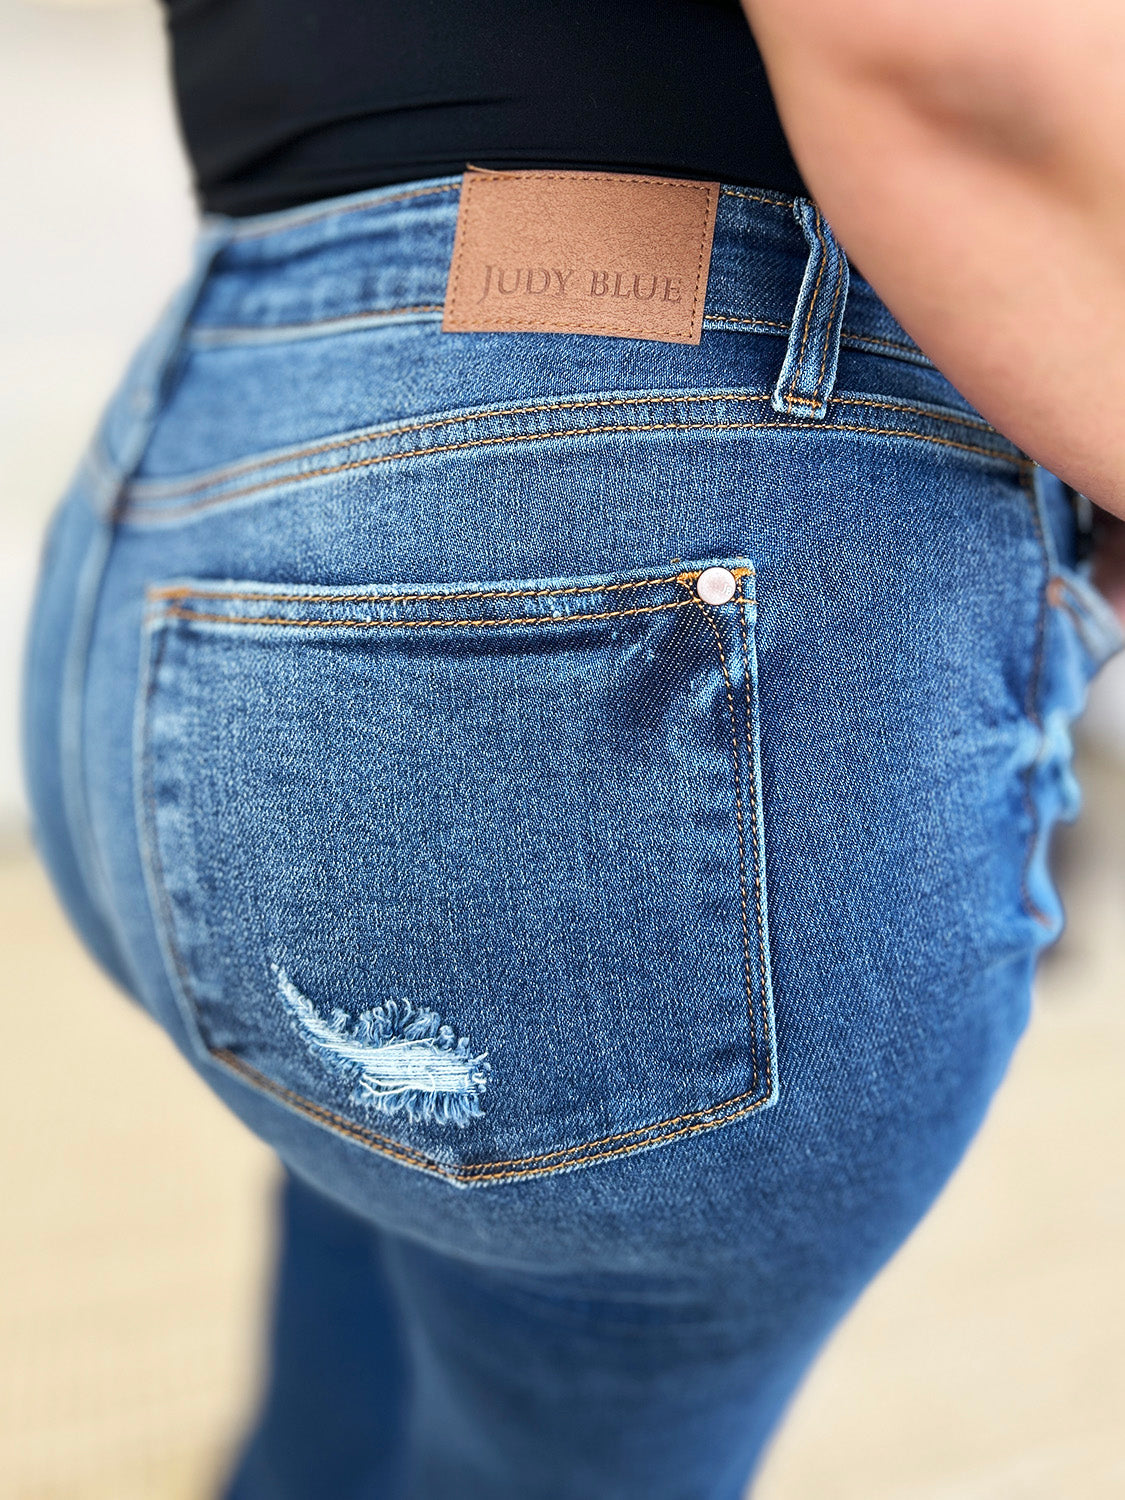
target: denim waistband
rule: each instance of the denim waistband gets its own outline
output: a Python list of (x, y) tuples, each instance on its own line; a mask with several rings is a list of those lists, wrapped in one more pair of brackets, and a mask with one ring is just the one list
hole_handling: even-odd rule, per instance
[[(320, 334), (333, 327), (440, 317), (452, 251), (461, 178), (452, 177), (385, 188), (250, 218), (207, 217), (204, 229), (221, 244), (191, 318), (191, 339), (202, 344)], [(704, 315), (704, 328), (788, 337), (809, 261), (808, 223), (809, 203), (776, 192), (733, 186), (721, 187)], [(841, 337), (846, 346), (929, 364), (869, 285), (852, 271), (847, 289)]]

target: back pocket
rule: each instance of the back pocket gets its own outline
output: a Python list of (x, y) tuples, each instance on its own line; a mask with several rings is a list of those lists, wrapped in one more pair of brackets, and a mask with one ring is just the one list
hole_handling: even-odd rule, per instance
[(354, 589), (188, 581), (151, 588), (137, 741), (139, 817), (152, 899), (173, 984), (200, 1052), (330, 1130), (405, 1164), (469, 1186), (569, 1170), (731, 1122), (776, 1099), (758, 744), (754, 572), (747, 560), (720, 558), (600, 576), (447, 584), (384, 584)]

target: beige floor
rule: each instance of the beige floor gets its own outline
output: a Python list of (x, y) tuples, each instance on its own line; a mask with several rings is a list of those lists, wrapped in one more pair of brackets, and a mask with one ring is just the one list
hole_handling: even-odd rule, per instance
[[(207, 1497), (251, 1396), (273, 1167), (265, 1151), (221, 1110), (146, 1019), (108, 989), (70, 937), (26, 848), (15, 844), (0, 862), (7, 1005), (0, 1078), (3, 1154), (0, 1230), (0, 1493), (4, 1500), (199, 1500)], [(938, 1208), (849, 1320), (811, 1378), (776, 1445), (755, 1495), (758, 1500), (1115, 1500), (1125, 1495), (1125, 869), (1125, 773), (1093, 760), (1085, 771), (1090, 809), (1068, 847), (1070, 926), (1065, 943), (1043, 972), (1036, 1019), (982, 1136)]]

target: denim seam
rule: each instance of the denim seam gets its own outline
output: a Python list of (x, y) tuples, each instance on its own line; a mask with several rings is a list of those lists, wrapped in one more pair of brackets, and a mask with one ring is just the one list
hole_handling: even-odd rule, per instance
[(191, 345), (207, 347), (213, 343), (236, 342), (240, 336), (284, 334), (288, 330), (305, 330), (321, 326), (332, 328), (339, 324), (358, 320), (396, 317), (412, 314), (444, 312), (444, 304), (427, 303), (406, 305), (386, 308), (376, 307), (277, 324), (198, 324), (191, 331), (187, 340)]
[[(735, 766), (736, 817), (743, 912), (744, 965), (751, 1036), (752, 1086), (744, 1093), (704, 1108), (598, 1139), (528, 1157), (450, 1167), (413, 1148), (354, 1123), (268, 1077), (226, 1049), (212, 1049), (201, 1033), (191, 997), (192, 985), (176, 943), (174, 920), (161, 868), (151, 772), (148, 726), (166, 632), (150, 660), (140, 704), (143, 763), (138, 783), (143, 815), (146, 874), (155, 892), (162, 919), (163, 944), (172, 961), (189, 1027), (189, 1036), (202, 1043), (207, 1055), (262, 1091), (271, 1094), (341, 1134), (391, 1158), (464, 1185), (503, 1179), (548, 1175), (642, 1149), (728, 1123), (769, 1102), (773, 1091), (768, 1046), (766, 1068), (768, 1087), (764, 1093), (736, 1111), (730, 1107), (752, 1097), (757, 1091), (757, 1041), (750, 967), (738, 736), (731, 683), (719, 634), (709, 613), (695, 596), (653, 608), (661, 609), (697, 605), (704, 610), (715, 636), (727, 691)], [(760, 883), (756, 877), (759, 917), (759, 945), (764, 944)], [(557, 619), (594, 617), (586, 616), (538, 618), (533, 623), (550, 623)], [(741, 593), (733, 601), (743, 606), (755, 600)], [(672, 580), (686, 587), (690, 572)], [(612, 1150), (589, 1152), (617, 1141)], [(763, 1013), (767, 999), (763, 988)], [(761, 952), (762, 973), (766, 961)]]
[(153, 909), (161, 950), (172, 971), (169, 975), (174, 1000), (183, 1022), (189, 1043), (197, 1054), (211, 1055), (196, 1019), (191, 997), (191, 984), (176, 941), (174, 918), (164, 876), (156, 825), (156, 813), (150, 741), (151, 710), (168, 636), (167, 630), (161, 630), (157, 640), (147, 630), (142, 640), (145, 651), (138, 693), (135, 727), (135, 752), (140, 758), (136, 783), (137, 813), (141, 858), (145, 882)]
[(764, 860), (764, 846), (758, 821), (758, 802), (761, 792), (755, 760), (752, 720), (751, 663), (745, 612), (740, 611), (740, 625), (744, 662), (746, 717), (746, 750), (752, 778), (751, 793), (751, 830), (754, 858), (754, 876), (760, 974), (762, 1024), (766, 1058), (767, 1096), (773, 1093), (772, 1060), (772, 1040), (770, 1032), (770, 999), (766, 957), (767, 943), (762, 880), (762, 868)]
[[(1034, 653), (1025, 696), (1025, 711), (1042, 744), (1044, 727), (1038, 704), (1038, 699), (1045, 647), (1046, 625), (1048, 614), (1048, 591), (1051, 573), (1050, 551), (1036, 493), (1034, 471), (1030, 462), (1023, 462), (1020, 469), (1020, 483), (1028, 502), (1036, 536), (1043, 557), (1044, 579), (1038, 602)], [(1031, 893), (1029, 883), (1031, 867), (1038, 846), (1040, 827), (1038, 808), (1032, 793), (1035, 765), (1033, 760), (1024, 770), (1022, 778), (1022, 801), (1031, 826), (1021, 870), (1020, 887), (1025, 910), (1040, 925), (1049, 928), (1053, 925), (1051, 917), (1039, 907)]]
[(380, 601), (400, 603), (428, 600), (454, 601), (472, 598), (513, 598), (567, 595), (596, 592), (617, 592), (679, 582), (687, 575), (678, 574), (673, 576), (616, 583), (594, 584), (555, 589), (491, 590), (473, 590), (448, 593), (443, 592), (395, 594), (358, 590), (340, 594), (301, 593), (295, 594), (267, 591), (258, 592), (197, 589), (186, 586), (150, 587), (145, 594), (149, 600), (198, 598), (272, 602), (297, 602), (318, 603)]
[(186, 327), (221, 242), (221, 235), (205, 235), (197, 242), (191, 274), (170, 299), (141, 351), (142, 364), (132, 366), (128, 421), (116, 461), (106, 448), (110, 410), (104, 413), (82, 459), (96, 480), (95, 530), (80, 569), (75, 608), (68, 630), (61, 691), (58, 746), (64, 821), (87, 898), (104, 925), (124, 973), (131, 973), (129, 950), (114, 912), (109, 874), (92, 817), (85, 741), (88, 679), (99, 604), (116, 540), (116, 524), (132, 474), (142, 460), (180, 364)]
[[(832, 331), (842, 288), (847, 284), (846, 263), (837, 265), (832, 299), (829, 309), (826, 331), (820, 366), (814, 391), (815, 404), (819, 406), (821, 403), (830, 352), (833, 347)], [(839, 261), (844, 262), (843, 251), (837, 245), (836, 250)]]
[[(522, 442), (654, 431), (696, 431), (795, 430), (817, 434), (833, 431), (898, 438), (914, 439), (1010, 463), (1019, 463), (1018, 456), (997, 448), (987, 448), (909, 429), (884, 428), (837, 422), (808, 423), (767, 420), (682, 423), (669, 422), (608, 425), (530, 433), (523, 432), (435, 445), (379, 455), (276, 478), (183, 505), (152, 508), (149, 519), (155, 522), (198, 513), (248, 496), (334, 474), (355, 471), (383, 464), (477, 448)], [(127, 516), (134, 521), (147, 519), (137, 513), (143, 506), (130, 505)]]
[[(719, 1119), (698, 1121), (647, 1140), (637, 1141), (589, 1156), (574, 1155), (586, 1147), (563, 1148), (547, 1155), (571, 1155), (575, 1158), (546, 1167), (533, 1164), (546, 1158), (516, 1159), (522, 1170), (476, 1171), (471, 1164), (458, 1167), (447, 1166), (403, 1144), (356, 1125), (271, 1079), (225, 1049), (208, 1054), (261, 1092), (272, 1094), (300, 1112), (307, 1114), (335, 1132), (383, 1155), (464, 1186), (472, 1186), (479, 1182), (514, 1181), (524, 1177), (548, 1175), (634, 1152), (729, 1123), (750, 1113), (769, 1102), (768, 1094), (737, 1110), (729, 1110), (727, 1106), (741, 1102), (745, 1094), (697, 1113), (708, 1114), (726, 1110)], [(663, 1126), (695, 1117), (687, 1115), (637, 1129), (636, 1134), (646, 1134)], [(592, 1146), (619, 1139), (612, 1136), (585, 1145)], [(483, 1167), (506, 1167), (508, 1163), (483, 1163)]]
[[(282, 341), (291, 334), (294, 338), (312, 336), (315, 330), (322, 329), (326, 336), (347, 330), (342, 325), (366, 325), (377, 327), (389, 320), (414, 318), (433, 322), (444, 310), (444, 304), (429, 303), (388, 307), (374, 307), (310, 319), (274, 324), (200, 324), (190, 331), (185, 341), (189, 347), (204, 349)], [(840, 335), (841, 344), (896, 351), (898, 356), (933, 369), (933, 362), (915, 344), (845, 328)], [(766, 331), (780, 335), (788, 334), (792, 325), (782, 320), (746, 316), (704, 309), (704, 328), (731, 323), (751, 331)]]
[(791, 324), (784, 321), (758, 317), (742, 316), (720, 312), (704, 312), (704, 324), (716, 322), (728, 322), (747, 326), (753, 329), (767, 329), (781, 333), (789, 333)]
[(235, 228), (230, 233), (230, 240), (241, 242), (300, 229), (307, 225), (359, 211), (376, 209), (386, 204), (397, 203), (426, 196), (460, 191), (460, 181), (418, 188), (385, 197), (332, 208), (298, 217), (296, 213), (289, 222), (263, 225), (251, 225), (241, 229)]
[[(151, 495), (157, 498), (177, 498), (225, 483), (227, 479), (265, 467), (275, 467), (367, 442), (372, 442), (446, 426), (555, 411), (588, 410), (646, 405), (746, 404), (769, 401), (770, 392), (736, 391), (714, 394), (683, 393), (621, 397), (597, 397), (585, 400), (551, 401), (520, 406), (486, 409), (476, 413), (448, 415), (403, 423), (393, 427), (368, 429), (313, 445), (288, 450), (272, 460), (267, 454), (229, 464), (208, 472), (188, 484), (175, 481), (139, 481), (130, 487), (143, 503)], [(830, 404), (900, 412), (955, 426), (959, 426), (993, 435), (997, 430), (986, 422), (971, 417), (927, 411), (910, 404), (862, 397), (832, 396)]]
[(1055, 573), (1049, 580), (1047, 588), (1047, 599), (1050, 604), (1067, 615), (1079, 637), (1085, 650), (1092, 660), (1101, 661), (1108, 659), (1101, 639), (1092, 634), (1091, 619), (1080, 595), (1076, 593), (1070, 582), (1063, 573)]
[(237, 616), (173, 607), (162, 612), (162, 618), (242, 626), (306, 628), (375, 629), (457, 626), (522, 626), (564, 624), (580, 621), (650, 613), (685, 607), (691, 600), (674, 600), (663, 604), (597, 612), (580, 611), (574, 614), (521, 617), (426, 618), (411, 620), (367, 620), (275, 617), (267, 616)]
[(105, 517), (99, 515), (76, 581), (74, 613), (68, 629), (60, 692), (58, 747), (63, 818), (88, 900), (104, 923), (118, 952), (123, 952), (119, 926), (114, 919), (109, 880), (91, 816), (85, 739), (88, 673), (98, 605), (114, 541), (113, 527)]
[[(318, 317), (273, 324), (200, 324), (192, 331), (187, 341), (193, 347), (205, 349), (240, 344), (254, 344), (282, 341), (286, 335), (303, 336), (311, 330), (322, 329), (328, 334), (336, 332), (342, 324), (365, 322), (376, 324), (382, 320), (420, 315), (428, 322), (444, 311), (444, 304), (414, 304), (386, 308), (374, 307), (344, 313), (323, 315)], [(737, 316), (720, 312), (704, 313), (704, 325), (717, 321), (747, 325), (753, 329), (767, 329), (781, 333), (789, 330), (790, 325), (779, 320)]]
[(726, 187), (720, 187), (721, 195), (740, 198), (781, 208), (789, 209), (793, 201), (792, 197), (786, 197), (782, 195), (764, 194)]
[(100, 522), (109, 519), (122, 489), (122, 479), (105, 448), (103, 431), (99, 428), (92, 437), (80, 461), (80, 467), (84, 467), (90, 481), (89, 508)]
[[(714, 621), (713, 614), (695, 595), (688, 601), (697, 604), (714, 633), (721, 668), (725, 683), (731, 724), (734, 761), (734, 786), (736, 802), (736, 828), (739, 858), (740, 895), (744, 961), (748, 1016), (751, 1039), (751, 1059), (752, 1071), (750, 1093), (756, 1093), (758, 1080), (756, 1019), (754, 1014), (748, 917), (745, 842), (737, 729), (732, 685), (723, 650), (721, 637)], [(741, 604), (745, 602), (740, 594), (734, 602)]]
[[(814, 223), (817, 240), (820, 248), (820, 255), (815, 282), (805, 312), (804, 326), (796, 364), (790, 383), (791, 387), (798, 384), (804, 361), (806, 348), (812, 324), (813, 314), (817, 306), (820, 287), (827, 258), (827, 248), (823, 234), (821, 217), (818, 211), (814, 209), (815, 217)], [(791, 390), (785, 395), (786, 405), (792, 405), (795, 401), (803, 398), (794, 397)]]
[(932, 362), (917, 345), (898, 340), (871, 334), (864, 333), (844, 328), (841, 339), (886, 346), (893, 349), (900, 350), (915, 357), (923, 359), (932, 366)]
[[(812, 202), (797, 199), (792, 208), (808, 247), (807, 261), (797, 301), (798, 310), (804, 303), (803, 325), (798, 346), (794, 321), (782, 367), (771, 400), (771, 408), (781, 413), (805, 412), (810, 419), (824, 420), (837, 371), (844, 310), (849, 282), (849, 264), (819, 209)], [(811, 362), (817, 340), (822, 345), (819, 363), (810, 388)], [(824, 302), (829, 288), (832, 292), (826, 308)], [(815, 276), (808, 286), (815, 263)]]
[[(417, 188), (380, 198), (366, 197), (364, 201), (302, 215), (298, 209), (290, 220), (280, 223), (275, 221), (265, 225), (249, 225), (231, 230), (229, 235), (232, 240), (241, 242), (298, 229), (310, 224), (364, 210), (374, 210), (386, 205), (438, 194), (460, 192), (461, 179), (455, 181)], [(720, 186), (720, 194), (787, 209), (793, 201), (791, 197), (753, 192)]]
[(1092, 653), (1087, 625), (1076, 606), (1068, 596), (1064, 580), (1057, 575), (1052, 577), (1048, 585), (1048, 600), (1054, 607), (1061, 610), (1068, 616), (1081, 639), (1087, 651)]

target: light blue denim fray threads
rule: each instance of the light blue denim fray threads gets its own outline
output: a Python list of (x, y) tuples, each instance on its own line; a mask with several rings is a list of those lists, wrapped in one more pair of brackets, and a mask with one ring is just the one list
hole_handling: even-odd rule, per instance
[(480, 1097), (486, 1088), (489, 1068), (485, 1054), (472, 1055), (467, 1037), (459, 1037), (437, 1014), (406, 999), (363, 1010), (356, 1015), (337, 1009), (325, 1016), (293, 984), (276, 964), (273, 972), (302, 1040), (332, 1064), (351, 1076), (356, 1104), (391, 1116), (402, 1111), (408, 1119), (463, 1126), (481, 1112)]

